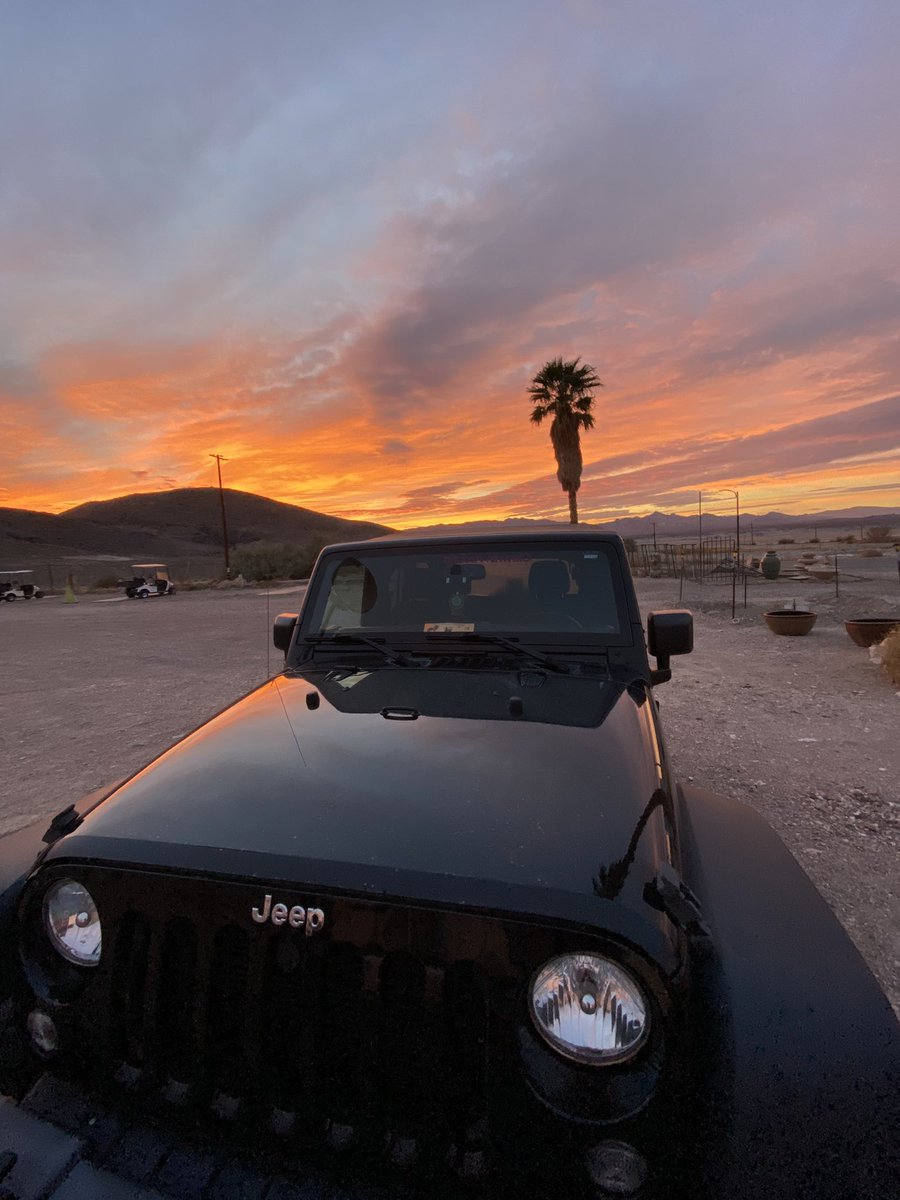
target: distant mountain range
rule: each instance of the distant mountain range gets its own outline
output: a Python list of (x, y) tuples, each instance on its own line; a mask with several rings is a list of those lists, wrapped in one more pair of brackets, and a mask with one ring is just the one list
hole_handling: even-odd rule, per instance
[[(0, 508), (0, 570), (32, 568), (43, 583), (56, 571), (56, 582), (72, 571), (86, 584), (101, 575), (116, 574), (135, 561), (165, 561), (176, 576), (212, 576), (222, 572), (222, 528), (218, 488), (186, 488), (157, 493), (139, 493), (110, 500), (84, 503), (59, 515), (11, 508)], [(241, 491), (224, 490), (230, 548), (261, 542), (292, 544), (306, 548), (317, 542), (362, 539), (389, 532), (388, 526), (337, 517)], [(874, 524), (888, 526), (900, 537), (900, 513), (894, 508), (862, 506), (797, 515), (775, 512), (741, 515), (742, 534), (753, 524), (754, 536), (766, 530), (845, 530), (855, 532)], [(698, 516), (656, 512), (644, 517), (630, 517), (586, 527), (611, 531), (636, 539), (697, 537)], [(441, 532), (568, 527), (562, 522), (513, 518), (506, 521), (427, 526), (428, 530)], [(703, 515), (703, 536), (734, 531), (734, 516)]]
[[(740, 513), (740, 524), (742, 530), (753, 524), (754, 532), (769, 529), (829, 529), (845, 528), (853, 530), (860, 525), (900, 525), (900, 513), (897, 509), (858, 506), (842, 510), (829, 510), (804, 514), (789, 514), (773, 511), (762, 514)], [(698, 514), (684, 515), (655, 512), (645, 517), (620, 519), (604, 526), (624, 536), (640, 537), (652, 537), (655, 522), (657, 536), (696, 536), (698, 529)], [(715, 516), (704, 512), (702, 519), (704, 537), (708, 533), (733, 531), (735, 527), (735, 515)]]
[[(740, 513), (740, 531), (749, 533), (752, 522), (754, 533), (777, 529), (808, 530), (811, 536), (814, 529), (838, 531), (843, 529), (859, 534), (859, 528), (877, 525), (891, 526), (900, 535), (900, 510), (887, 508), (862, 506), (841, 510), (831, 510), (806, 514), (789, 514), (773, 511), (764, 514)], [(643, 517), (627, 517), (604, 523), (582, 522), (585, 528), (613, 532), (625, 537), (640, 539), (675, 537), (680, 539), (698, 536), (699, 524), (697, 514), (689, 515), (655, 512)], [(468, 522), (464, 525), (440, 524), (418, 527), (421, 532), (450, 532), (467, 529), (473, 532), (505, 529), (526, 530), (530, 528), (566, 528), (568, 523), (528, 518), (510, 518), (503, 521)], [(718, 516), (703, 512), (702, 527), (704, 537), (718, 533), (734, 533), (736, 523), (734, 515)]]

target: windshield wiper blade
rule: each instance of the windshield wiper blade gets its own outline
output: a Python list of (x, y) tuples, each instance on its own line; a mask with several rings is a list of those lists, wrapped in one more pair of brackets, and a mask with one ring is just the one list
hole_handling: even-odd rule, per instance
[(458, 641), (471, 643), (494, 644), (539, 663), (551, 670), (560, 673), (571, 673), (568, 666), (557, 661), (545, 654), (521, 643), (515, 639), (492, 633), (482, 633), (467, 632), (454, 634), (430, 633), (425, 635), (427, 641), (448, 640), (454, 643)]
[(377, 651), (387, 660), (393, 663), (404, 666), (420, 666), (420, 663), (374, 639), (363, 635), (346, 633), (337, 633), (325, 635), (309, 635), (304, 638), (305, 642), (315, 645), (327, 645), (331, 644), (340, 645), (356, 644), (365, 645)]

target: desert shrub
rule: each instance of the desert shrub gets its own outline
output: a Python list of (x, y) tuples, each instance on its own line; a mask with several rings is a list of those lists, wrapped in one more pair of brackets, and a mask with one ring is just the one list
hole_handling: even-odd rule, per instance
[(247, 580), (256, 582), (274, 579), (300, 579), (308, 577), (322, 544), (318, 542), (305, 547), (289, 544), (258, 543), (237, 549), (232, 556), (232, 566), (234, 574), (240, 574)]
[(119, 583), (120, 576), (115, 574), (101, 576), (90, 585), (92, 589), (113, 589), (117, 587)]
[(838, 536), (833, 540), (838, 543), (851, 544), (855, 542), (855, 535), (849, 534), (850, 535)]
[(874, 547), (862, 547), (857, 553), (857, 557), (870, 558), (879, 557), (884, 554), (881, 550)]
[(863, 531), (862, 540), (868, 543), (883, 542), (887, 542), (891, 540), (891, 528), (883, 526), (874, 526), (868, 528)]
[(782, 538), (777, 540), (777, 545), (785, 545), (794, 544), (795, 539), (791, 538)]
[(209, 579), (192, 579), (177, 582), (177, 588), (181, 591), (207, 590), (216, 586), (217, 580)]
[(632, 537), (624, 537), (623, 540), (624, 548), (627, 554), (631, 555), (636, 552), (636, 540)]
[(900, 629), (894, 629), (884, 640), (881, 645), (882, 661), (884, 667), (893, 683), (900, 686)]
[(810, 544), (819, 544), (821, 540), (817, 537), (813, 537), (809, 539)]

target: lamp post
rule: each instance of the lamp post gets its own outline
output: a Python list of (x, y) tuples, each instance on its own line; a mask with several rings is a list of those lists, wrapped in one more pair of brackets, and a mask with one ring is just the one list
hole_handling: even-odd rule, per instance
[(740, 558), (740, 518), (739, 495), (738, 490), (727, 488), (712, 489), (717, 492), (726, 492), (735, 497), (736, 509), (736, 554), (739, 562)]
[(698, 491), (698, 531), (699, 553), (699, 580), (702, 585), (703, 573), (703, 554), (702, 531), (702, 491)]
[(230, 578), (230, 567), (227, 525), (221, 469), (221, 461), (229, 461), (219, 454), (210, 454), (217, 462), (218, 483), (220, 504), (223, 535), (224, 560), (225, 574), (226, 578)]

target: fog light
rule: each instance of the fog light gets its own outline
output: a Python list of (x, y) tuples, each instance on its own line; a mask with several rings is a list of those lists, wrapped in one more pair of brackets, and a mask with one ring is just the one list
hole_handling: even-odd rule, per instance
[(615, 1141), (605, 1141), (589, 1149), (586, 1154), (586, 1164), (591, 1180), (607, 1194), (617, 1196), (629, 1196), (639, 1191), (648, 1179), (649, 1171), (646, 1161), (634, 1148), (623, 1142)]
[(34, 1010), (28, 1015), (27, 1026), (33, 1046), (42, 1054), (49, 1055), (56, 1052), (59, 1044), (58, 1035), (55, 1025), (50, 1016), (39, 1010)]

